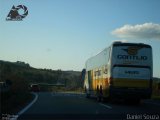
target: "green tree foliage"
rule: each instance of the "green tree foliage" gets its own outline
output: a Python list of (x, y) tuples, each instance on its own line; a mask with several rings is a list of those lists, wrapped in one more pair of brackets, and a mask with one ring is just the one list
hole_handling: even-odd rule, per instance
[(5, 81), (9, 83), (10, 81), (12, 84), (12, 89), (17, 91), (22, 89), (24, 90), (26, 89), (27, 91), (27, 87), (26, 86), (32, 83), (40, 83), (55, 84), (59, 83), (60, 84), (65, 84), (67, 89), (75, 89), (82, 88), (83, 84), (83, 83), (81, 80), (81, 73), (76, 71), (63, 71), (59, 69), (58, 70), (44, 69), (38, 69), (30, 67), (31, 66), (27, 63), (18, 61), (14, 63), (10, 62), (2, 61), (0, 61), (0, 81)]

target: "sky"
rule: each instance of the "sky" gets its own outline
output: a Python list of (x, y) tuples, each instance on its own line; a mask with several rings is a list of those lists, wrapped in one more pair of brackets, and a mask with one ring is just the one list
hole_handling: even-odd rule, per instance
[[(76, 70), (81, 71), (85, 67), (85, 63), (88, 58), (96, 54), (105, 48), (109, 46), (112, 42), (117, 40), (121, 40), (129, 42), (133, 42), (150, 44), (153, 49), (153, 73), (154, 77), (160, 77), (160, 30), (160, 17), (159, 13), (160, 9), (160, 0), (13, 0), (0, 0), (0, 60), (11, 61), (11, 62), (22, 61), (29, 63), (32, 67), (39, 68), (70, 70)], [(25, 5), (28, 10), (28, 15), (21, 21), (6, 21), (6, 18), (13, 5), (16, 6), (21, 5)], [(23, 14), (24, 12), (21, 8), (18, 13)]]

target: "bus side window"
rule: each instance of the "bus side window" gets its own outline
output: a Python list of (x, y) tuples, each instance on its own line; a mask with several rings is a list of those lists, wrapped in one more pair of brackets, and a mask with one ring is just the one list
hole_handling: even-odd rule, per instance
[(107, 58), (105, 58), (108, 64), (110, 57), (110, 47), (106, 49), (106, 53), (104, 54), (106, 54), (105, 57)]
[(104, 69), (104, 74), (107, 74), (108, 72), (107, 66), (105, 66)]
[(101, 70), (98, 70), (98, 76), (101, 76)]
[(108, 50), (108, 62), (109, 62), (111, 54), (111, 47), (109, 47)]
[(96, 78), (97, 74), (96, 76), (96, 71), (94, 71), (94, 75)]

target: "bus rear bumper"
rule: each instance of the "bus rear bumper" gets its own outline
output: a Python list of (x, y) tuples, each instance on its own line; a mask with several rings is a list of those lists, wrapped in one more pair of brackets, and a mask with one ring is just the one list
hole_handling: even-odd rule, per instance
[(150, 99), (151, 98), (152, 90), (150, 88), (146, 89), (142, 88), (144, 89), (140, 88), (121, 88), (111, 87), (110, 90), (110, 96), (114, 98), (115, 96), (115, 98), (130, 99), (136, 99), (134, 98), (139, 99)]

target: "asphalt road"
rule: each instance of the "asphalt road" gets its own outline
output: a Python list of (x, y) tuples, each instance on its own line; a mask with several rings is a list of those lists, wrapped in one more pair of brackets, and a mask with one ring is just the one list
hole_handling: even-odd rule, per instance
[(131, 120), (136, 119), (148, 120), (150, 119), (155, 120), (160, 119), (160, 102), (158, 101), (149, 100), (143, 101), (138, 105), (130, 104), (128, 104), (124, 102), (119, 102), (109, 103), (111, 102), (101, 103), (97, 102), (94, 98), (90, 99), (84, 98), (86, 97), (82, 94), (64, 93), (55, 93), (43, 92), (45, 93), (40, 92), (39, 94), (38, 92), (38, 98), (36, 102), (25, 112), (18, 118), (19, 120), (24, 119), (28, 120), (33, 119), (45, 119), (43, 120), (50, 119), (100, 119), (124, 119), (122, 120), (129, 119)]

